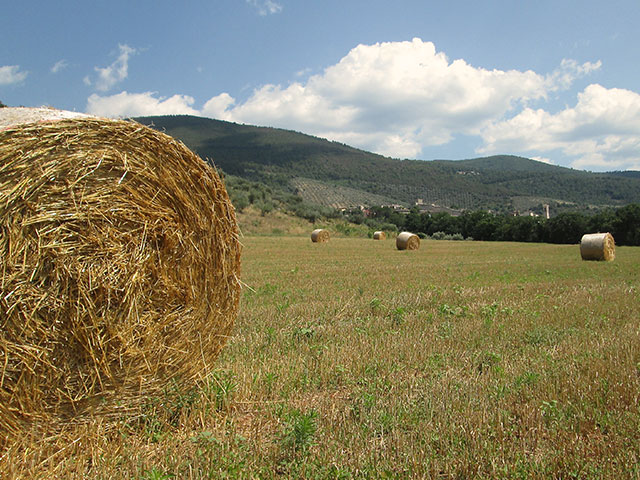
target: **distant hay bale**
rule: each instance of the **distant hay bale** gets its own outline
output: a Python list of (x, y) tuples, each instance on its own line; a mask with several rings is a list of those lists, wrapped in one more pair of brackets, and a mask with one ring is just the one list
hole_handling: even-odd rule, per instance
[(580, 252), (583, 260), (599, 260), (612, 261), (615, 257), (615, 242), (613, 236), (609, 233), (596, 233), (592, 234), (587, 234), (583, 235), (580, 245)]
[(415, 250), (419, 249), (420, 245), (420, 238), (415, 234), (408, 232), (401, 232), (396, 239), (396, 246), (398, 250)]
[(330, 239), (330, 235), (328, 231), (324, 229), (316, 229), (311, 233), (311, 238), (312, 242), (317, 243), (325, 243), (329, 241)]
[(386, 235), (384, 231), (376, 231), (375, 233), (374, 231), (373, 238), (375, 240), (384, 240), (386, 239)]
[(170, 137), (136, 123), (86, 117), (0, 127), (0, 438), (17, 433), (30, 423), (51, 425), (80, 420), (90, 412), (121, 415), (169, 385), (189, 385), (207, 372), (229, 336), (238, 309), (239, 291), (240, 246), (234, 210), (219, 175), (194, 153)]

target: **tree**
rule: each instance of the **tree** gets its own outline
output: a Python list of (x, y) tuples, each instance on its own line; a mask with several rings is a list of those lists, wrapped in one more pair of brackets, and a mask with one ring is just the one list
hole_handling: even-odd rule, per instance
[(636, 246), (640, 245), (640, 204), (630, 204), (617, 210), (613, 224), (613, 233), (616, 243), (623, 245), (632, 245)]
[(565, 244), (575, 244), (579, 243), (582, 237), (586, 233), (587, 227), (587, 218), (581, 214), (572, 212), (562, 213), (554, 217), (547, 221), (549, 236), (548, 240), (550, 243)]
[(404, 225), (405, 229), (411, 232), (422, 232), (421, 226), (422, 226), (421, 216), (417, 207), (413, 207), (410, 211), (406, 216)]

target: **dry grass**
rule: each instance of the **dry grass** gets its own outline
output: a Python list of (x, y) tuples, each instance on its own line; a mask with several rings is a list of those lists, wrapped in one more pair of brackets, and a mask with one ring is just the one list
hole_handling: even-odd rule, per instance
[(310, 222), (304, 219), (285, 214), (278, 210), (274, 210), (267, 213), (263, 213), (254, 206), (249, 206), (241, 212), (236, 212), (237, 220), (242, 234), (250, 236), (257, 235), (279, 235), (306, 236), (311, 226)]
[(170, 137), (138, 124), (89, 118), (26, 125), (0, 131), (0, 266), (2, 292), (0, 296), (0, 437), (20, 435), (25, 427), (38, 423), (44, 435), (66, 423), (77, 423), (89, 409), (120, 418), (150, 395), (161, 393), (167, 383), (189, 384), (212, 364), (230, 332), (239, 304), (239, 245), (233, 208), (218, 175), (193, 153)]
[(234, 336), (223, 351), (213, 372), (195, 391), (168, 390), (150, 399), (137, 420), (109, 430), (97, 420), (39, 444), (25, 437), (0, 459), (1, 478), (46, 478), (50, 476), (94, 478), (340, 478), (638, 478), (640, 459), (640, 327), (637, 313), (640, 302), (640, 248), (618, 247), (616, 262), (583, 262), (575, 247), (534, 244), (428, 241), (428, 247), (407, 255), (385, 242), (336, 238), (320, 250), (305, 237), (248, 237), (243, 240), (243, 280), (246, 284)]

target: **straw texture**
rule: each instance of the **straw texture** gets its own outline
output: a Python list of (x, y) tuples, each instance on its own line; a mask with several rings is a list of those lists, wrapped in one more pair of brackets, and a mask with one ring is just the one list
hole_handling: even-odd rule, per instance
[(0, 133), (0, 437), (17, 433), (28, 423), (79, 421), (85, 412), (122, 413), (173, 381), (181, 385), (196, 380), (210, 368), (231, 331), (238, 307), (239, 291), (240, 246), (234, 210), (217, 172), (184, 146), (168, 136), (132, 122), (87, 118), (6, 127)]
[(384, 231), (376, 231), (375, 233), (374, 231), (373, 238), (375, 240), (384, 240), (386, 239), (386, 235)]
[(613, 236), (609, 233), (596, 233), (592, 234), (586, 234), (581, 238), (580, 248), (581, 258), (584, 260), (597, 260), (612, 261), (615, 257), (615, 242)]
[(328, 231), (324, 229), (316, 229), (311, 233), (311, 238), (312, 242), (317, 243), (324, 243), (329, 242), (330, 238), (330, 235)]
[(396, 246), (398, 250), (415, 250), (419, 249), (420, 245), (420, 238), (415, 234), (408, 232), (401, 232), (396, 239)]

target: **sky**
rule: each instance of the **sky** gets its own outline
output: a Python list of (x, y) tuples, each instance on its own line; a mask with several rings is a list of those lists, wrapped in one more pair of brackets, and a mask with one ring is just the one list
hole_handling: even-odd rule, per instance
[(458, 160), (498, 154), (519, 155), (557, 165), (589, 171), (640, 170), (640, 0), (448, 0), (187, 0), (183, 2), (164, 0), (58, 0), (54, 2), (23, 0), (3, 4), (4, 23), (0, 32), (0, 101), (8, 106), (46, 106), (116, 118), (147, 115), (188, 114), (246, 124), (284, 128), (325, 138), (395, 158)]

